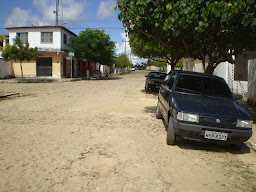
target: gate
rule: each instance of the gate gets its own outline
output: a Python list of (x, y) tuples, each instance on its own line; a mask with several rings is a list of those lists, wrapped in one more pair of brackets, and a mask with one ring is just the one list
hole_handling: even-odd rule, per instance
[(52, 57), (41, 57), (37, 59), (36, 64), (37, 72), (37, 76), (52, 76)]

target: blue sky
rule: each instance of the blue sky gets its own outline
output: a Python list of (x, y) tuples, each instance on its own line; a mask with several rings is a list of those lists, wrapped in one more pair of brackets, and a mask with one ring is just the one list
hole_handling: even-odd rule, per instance
[[(73, 32), (78, 35), (80, 31), (84, 30), (86, 27), (93, 28), (97, 28), (105, 31), (105, 33), (110, 35), (112, 41), (116, 41), (116, 53), (119, 54), (124, 53), (125, 47), (124, 41), (129, 39), (125, 35), (125, 31), (121, 23), (118, 19), (118, 12), (114, 10), (116, 4), (116, 0), (60, 0), (62, 7), (63, 13), (63, 17), (59, 24), (64, 26), (69, 29)], [(1, 9), (0, 14), (0, 34), (8, 34), (8, 30), (4, 29), (7, 27), (16, 26), (47, 25), (55, 25), (55, 15), (52, 11), (56, 9), (56, 0), (0, 0)], [(134, 56), (130, 56), (130, 58), (134, 64), (142, 62), (141, 60)], [(129, 56), (130, 50), (129, 43), (126, 43), (126, 49)]]

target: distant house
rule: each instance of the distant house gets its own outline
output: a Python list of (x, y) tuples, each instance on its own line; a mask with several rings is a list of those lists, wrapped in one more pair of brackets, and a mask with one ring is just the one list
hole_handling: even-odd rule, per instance
[[(79, 64), (73, 56), (72, 67), (71, 64), (71, 60), (67, 60), (69, 48), (69, 41), (70, 37), (74, 37), (77, 35), (72, 32), (66, 28), (62, 26), (31, 26), (29, 27), (13, 27), (7, 28), (9, 31), (9, 39), (11, 46), (13, 43), (13, 39), (18, 36), (23, 43), (28, 42), (31, 48), (37, 47), (42, 54), (37, 60), (28, 62), (27, 61), (23, 62), (23, 69), (24, 77), (36, 77), (41, 76), (57, 78), (67, 77), (71, 77), (71, 68), (73, 77), (78, 76), (78, 73), (82, 70)], [(13, 61), (13, 72), (15, 77), (21, 76), (20, 67), (18, 61)]]
[[(11, 77), (15, 74), (13, 74), (12, 66), (10, 61), (8, 62), (4, 61), (2, 57), (2, 53), (0, 49), (0, 78), (4, 78)], [(8, 43), (9, 45), (9, 35), (1, 35), (5, 37), (5, 40), (2, 42), (0, 42), (0, 47), (4, 48)]]

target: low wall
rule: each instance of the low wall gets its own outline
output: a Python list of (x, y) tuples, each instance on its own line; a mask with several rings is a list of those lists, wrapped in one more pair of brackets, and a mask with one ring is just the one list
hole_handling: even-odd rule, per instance
[(5, 78), (14, 76), (13, 75), (13, 71), (11, 61), (7, 62), (2, 59), (0, 59), (0, 78)]
[(252, 104), (256, 105), (256, 59), (252, 59), (248, 61), (248, 73), (249, 71), (248, 76), (248, 102)]

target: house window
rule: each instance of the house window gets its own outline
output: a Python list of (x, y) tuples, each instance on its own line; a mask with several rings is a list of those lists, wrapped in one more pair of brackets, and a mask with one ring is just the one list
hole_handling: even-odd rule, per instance
[(53, 32), (41, 32), (41, 42), (44, 43), (53, 43)]
[(21, 33), (17, 33), (17, 35), (23, 43), (29, 42), (28, 41), (28, 32), (23, 32)]
[(67, 44), (67, 36), (68, 35), (64, 34), (63, 35), (64, 44)]
[(6, 45), (9, 44), (9, 38), (7, 38), (5, 39)]

